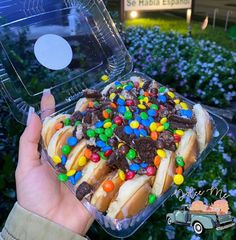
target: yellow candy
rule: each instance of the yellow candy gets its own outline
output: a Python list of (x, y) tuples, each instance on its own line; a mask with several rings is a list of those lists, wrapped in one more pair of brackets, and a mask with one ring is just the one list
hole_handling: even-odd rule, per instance
[(133, 129), (137, 129), (139, 126), (139, 122), (137, 121), (133, 121), (130, 123), (130, 127)]
[(146, 109), (146, 106), (142, 104), (138, 104), (138, 106), (137, 104), (138, 108), (143, 110)]
[(149, 101), (148, 97), (144, 97), (142, 100), (144, 101), (142, 102), (148, 103)]
[(160, 126), (158, 127), (157, 127), (156, 131), (158, 132), (162, 132), (164, 130), (164, 126)]
[(174, 96), (176, 95), (172, 92), (170, 91), (166, 93), (172, 98), (176, 97)]
[(124, 181), (125, 179), (125, 175), (124, 171), (119, 169), (118, 171), (118, 175), (121, 180)]
[(180, 130), (176, 130), (175, 133), (180, 136), (183, 136), (184, 135), (184, 131)]
[(162, 158), (165, 158), (166, 156), (166, 152), (164, 150), (160, 149), (159, 149), (156, 151), (158, 156)]
[(150, 126), (150, 130), (153, 132), (154, 131), (156, 131), (157, 127), (157, 123), (153, 122), (152, 122)]
[(107, 75), (103, 75), (101, 78), (102, 81), (108, 81), (109, 80), (109, 76)]
[(180, 106), (183, 108), (181, 109), (188, 110), (188, 105), (186, 103), (182, 102), (180, 102)]
[(121, 100), (126, 100), (124, 96), (120, 95), (119, 98), (123, 99)]
[(86, 165), (87, 161), (86, 157), (85, 156), (81, 156), (78, 160), (78, 165), (81, 167), (85, 165)]
[(141, 87), (139, 88), (142, 88), (144, 84), (144, 82), (140, 82), (139, 86)]
[(111, 93), (109, 97), (110, 100), (112, 101), (116, 96), (116, 94), (115, 93)]
[(175, 143), (177, 149), (179, 147), (179, 143)]
[(163, 124), (167, 122), (167, 118), (165, 117), (163, 117), (160, 121), (161, 124)]
[(77, 171), (73, 169), (69, 171), (68, 170), (67, 175), (68, 177), (73, 176), (76, 172)]
[(122, 145), (125, 145), (123, 143), (119, 143), (118, 146), (119, 149)]
[(184, 182), (184, 178), (183, 175), (179, 174), (174, 175), (174, 179), (173, 177), (174, 182), (176, 185), (180, 185)]
[(54, 156), (52, 159), (55, 164), (57, 164), (61, 163), (61, 158), (58, 156)]
[(180, 100), (178, 99), (176, 99), (174, 100), (175, 104), (179, 104), (180, 102)]
[(107, 122), (102, 126), (105, 128), (110, 128), (112, 126), (112, 122)]

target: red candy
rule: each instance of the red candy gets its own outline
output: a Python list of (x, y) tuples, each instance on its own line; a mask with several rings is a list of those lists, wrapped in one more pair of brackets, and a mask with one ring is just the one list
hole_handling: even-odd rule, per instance
[(139, 82), (134, 82), (134, 86), (137, 90), (139, 87)]
[(119, 126), (123, 123), (123, 119), (119, 116), (116, 116), (114, 119), (114, 123), (118, 125)]
[(146, 175), (149, 176), (154, 176), (156, 172), (156, 168), (152, 166), (148, 166), (146, 169)]
[(95, 162), (99, 162), (100, 160), (100, 155), (96, 153), (92, 153), (91, 157), (90, 158), (91, 161)]
[(174, 133), (174, 138), (175, 142), (180, 142), (181, 138), (179, 135), (175, 134)]
[(130, 99), (127, 99), (126, 102), (126, 106), (134, 106), (135, 104), (134, 100)]
[(104, 154), (105, 157), (109, 157), (112, 153), (113, 152), (110, 148), (109, 150), (107, 150)]
[(125, 176), (125, 180), (130, 180), (134, 178), (135, 174), (136, 173), (132, 171), (128, 171)]

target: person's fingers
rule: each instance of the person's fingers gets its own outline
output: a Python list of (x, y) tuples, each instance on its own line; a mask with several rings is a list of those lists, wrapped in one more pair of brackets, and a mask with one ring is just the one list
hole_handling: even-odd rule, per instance
[(41, 121), (37, 114), (33, 113), (31, 109), (28, 117), (27, 126), (24, 131), (20, 139), (19, 151), (18, 166), (19, 167), (23, 169), (28, 169), (33, 167), (38, 166), (41, 164), (40, 160), (40, 156), (38, 150), (38, 144), (40, 140), (42, 126)]
[(43, 95), (41, 101), (41, 119), (43, 120), (48, 116), (49, 116), (55, 112), (55, 101), (54, 97), (51, 93), (50, 89), (46, 89), (43, 91)]

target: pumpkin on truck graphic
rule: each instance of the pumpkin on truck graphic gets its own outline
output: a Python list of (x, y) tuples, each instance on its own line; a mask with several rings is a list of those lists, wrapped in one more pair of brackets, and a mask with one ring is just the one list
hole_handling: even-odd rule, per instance
[(235, 225), (233, 221), (233, 216), (232, 218), (230, 211), (229, 213), (229, 208), (227, 200), (218, 200), (209, 206), (205, 204), (201, 201), (195, 201), (191, 204), (185, 204), (181, 206), (179, 210), (175, 210), (173, 213), (169, 213), (166, 215), (167, 225), (175, 224), (187, 226), (192, 226), (196, 234), (202, 234), (205, 229), (211, 229), (215, 228), (217, 230), (223, 230), (231, 227)]

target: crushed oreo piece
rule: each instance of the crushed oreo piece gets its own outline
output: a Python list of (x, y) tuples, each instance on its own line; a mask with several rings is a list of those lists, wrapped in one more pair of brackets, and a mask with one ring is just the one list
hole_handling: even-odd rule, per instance
[(151, 138), (145, 137), (142, 138), (134, 140), (134, 147), (136, 151), (137, 151), (139, 155), (142, 160), (143, 161), (148, 163), (152, 163), (156, 155), (156, 151), (157, 147), (156, 141), (153, 141)]
[(86, 182), (82, 182), (78, 187), (76, 191), (76, 196), (78, 200), (82, 200), (87, 194), (91, 193), (93, 189), (91, 185)]
[(86, 124), (92, 124), (92, 120), (93, 116), (92, 112), (89, 111), (88, 110), (83, 118), (83, 122)]
[(179, 129), (186, 130), (190, 128), (194, 128), (194, 127), (196, 123), (196, 119), (194, 118), (188, 119), (190, 118), (184, 118), (178, 115), (174, 114), (170, 116), (168, 120), (169, 120), (170, 126), (173, 129)]
[(84, 124), (82, 124), (82, 129), (83, 137), (84, 135), (85, 139), (89, 140), (91, 138), (88, 137), (86, 131), (87, 133), (87, 129), (88, 130), (86, 125)]
[(160, 141), (163, 141), (164, 145), (164, 148), (171, 151), (176, 151), (177, 148), (176, 147), (175, 140), (171, 132), (169, 131), (164, 131), (160, 133), (159, 138)]
[(127, 135), (124, 131), (124, 126), (118, 126), (114, 131), (114, 133), (118, 139), (119, 139), (124, 142), (128, 144), (128, 145), (132, 145), (132, 141), (136, 138), (135, 135), (131, 134), (133, 135)]
[(58, 163), (60, 164), (57, 164), (55, 168), (57, 172), (58, 171), (60, 173), (66, 174), (67, 172), (66, 168), (65, 167), (62, 163)]
[(129, 169), (129, 165), (124, 155), (120, 154), (119, 154), (118, 150), (117, 150), (113, 152), (109, 157), (107, 161), (107, 165), (110, 167), (114, 169), (120, 169), (124, 171), (127, 171), (125, 170)]
[(77, 111), (73, 113), (70, 118), (71, 123), (72, 127), (74, 125), (76, 121), (82, 121), (83, 117), (82, 113), (79, 111)]
[(115, 147), (115, 149), (118, 145), (118, 140), (114, 137), (113, 137), (109, 139), (108, 142), (111, 147)]
[(83, 92), (84, 97), (88, 98), (99, 99), (103, 96), (102, 95), (99, 91), (91, 89), (85, 89)]
[(150, 80), (146, 80), (148, 81), (145, 81), (142, 88), (144, 91), (148, 90), (149, 87), (152, 81)]

